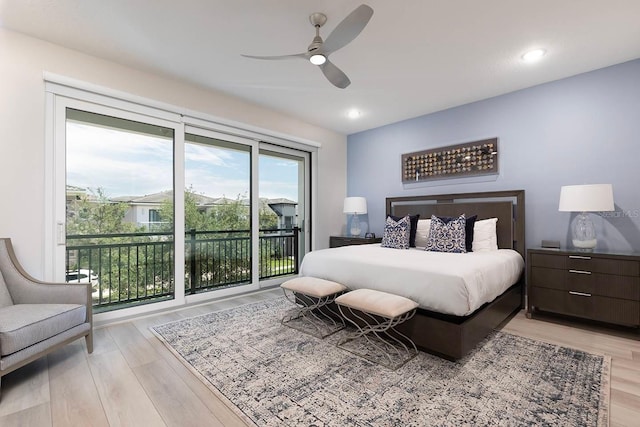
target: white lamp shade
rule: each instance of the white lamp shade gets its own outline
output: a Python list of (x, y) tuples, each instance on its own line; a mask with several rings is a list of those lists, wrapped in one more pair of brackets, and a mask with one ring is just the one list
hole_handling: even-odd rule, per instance
[(367, 214), (367, 207), (366, 198), (362, 197), (348, 197), (344, 199), (344, 204), (343, 213), (354, 214)]
[(568, 212), (590, 212), (611, 211), (615, 211), (612, 186), (611, 184), (593, 184), (589, 185), (579, 185), (561, 186), (559, 205), (559, 211)]

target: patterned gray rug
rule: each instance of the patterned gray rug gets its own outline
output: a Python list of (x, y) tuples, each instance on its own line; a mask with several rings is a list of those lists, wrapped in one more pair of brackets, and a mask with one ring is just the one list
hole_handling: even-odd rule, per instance
[(397, 371), (390, 371), (335, 347), (344, 330), (321, 340), (280, 324), (280, 317), (293, 306), (282, 297), (153, 327), (152, 331), (206, 384), (246, 421), (261, 426), (460, 426), (464, 425), (519, 426), (585, 426), (608, 425), (609, 358), (499, 332), (493, 334), (462, 360), (454, 363), (422, 352)]

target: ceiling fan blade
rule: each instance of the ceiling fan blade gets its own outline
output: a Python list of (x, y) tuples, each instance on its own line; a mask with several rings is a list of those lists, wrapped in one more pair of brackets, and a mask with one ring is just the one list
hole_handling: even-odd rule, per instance
[(269, 60), (283, 60), (295, 58), (300, 58), (307, 59), (308, 53), (304, 52), (306, 53), (294, 54), (290, 55), (270, 56), (259, 56), (247, 55), (241, 54), (241, 56), (254, 59)]
[(358, 36), (368, 23), (373, 14), (373, 9), (367, 5), (363, 4), (350, 13), (332, 32), (326, 39), (323, 46), (326, 52), (333, 52), (345, 46)]
[(342, 71), (336, 66), (328, 60), (323, 64), (319, 66), (327, 79), (335, 86), (339, 88), (343, 89), (350, 85), (350, 80), (343, 71)]

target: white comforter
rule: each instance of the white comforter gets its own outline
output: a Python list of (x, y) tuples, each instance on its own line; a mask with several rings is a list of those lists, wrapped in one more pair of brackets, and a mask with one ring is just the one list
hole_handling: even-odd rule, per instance
[(431, 252), (418, 249), (401, 250), (381, 247), (378, 243), (368, 245), (357, 245), (313, 251), (305, 255), (300, 272), (301, 276), (311, 276), (339, 282), (351, 289), (366, 288), (389, 292), (409, 298), (419, 303), (420, 307), (432, 311), (460, 316), (468, 315), (484, 304), (493, 300), (519, 280), (525, 264), (519, 253), (513, 250), (503, 249), (497, 251), (473, 252), (462, 254)]

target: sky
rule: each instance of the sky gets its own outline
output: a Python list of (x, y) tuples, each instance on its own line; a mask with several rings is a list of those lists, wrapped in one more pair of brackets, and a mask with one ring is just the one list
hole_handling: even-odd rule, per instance
[[(173, 139), (125, 131), (72, 121), (67, 121), (66, 151), (67, 185), (95, 190), (99, 187), (103, 188), (107, 197), (130, 196), (141, 196), (173, 189)], [(185, 146), (185, 185), (197, 193), (215, 198), (224, 196), (231, 198), (248, 196), (250, 185), (250, 157), (249, 152), (187, 142)], [(259, 187), (260, 197), (272, 198), (285, 198), (298, 201), (298, 163), (293, 160), (261, 155), (259, 163)]]

